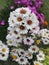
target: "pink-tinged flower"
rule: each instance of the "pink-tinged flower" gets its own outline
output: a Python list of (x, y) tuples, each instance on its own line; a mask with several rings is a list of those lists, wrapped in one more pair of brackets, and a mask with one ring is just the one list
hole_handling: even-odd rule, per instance
[(37, 9), (40, 8), (43, 3), (43, 0), (14, 0), (14, 2), (18, 7), (18, 5), (21, 6), (19, 5), (29, 6), (33, 7), (34, 5)]
[(0, 24), (0, 25), (4, 26), (5, 24), (5, 20), (2, 20)]
[(14, 5), (11, 5), (10, 8), (10, 10), (13, 10), (14, 9)]
[(24, 44), (28, 45), (32, 45), (34, 42), (34, 40), (30, 37), (26, 37), (28, 38), (24, 38), (23, 43), (24, 41)]

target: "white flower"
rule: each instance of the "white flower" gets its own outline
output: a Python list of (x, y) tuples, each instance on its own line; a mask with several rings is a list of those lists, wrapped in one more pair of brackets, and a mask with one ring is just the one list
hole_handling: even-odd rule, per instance
[(19, 8), (15, 10), (15, 12), (21, 14), (22, 16), (26, 16), (30, 14), (31, 12), (32, 11), (28, 8), (22, 7), (23, 8)]
[(45, 58), (45, 54), (44, 56), (43, 52), (39, 52), (39, 54), (37, 56), (37, 60), (39, 61), (43, 61)]
[(15, 36), (19, 35), (19, 29), (16, 25), (15, 27), (10, 28), (12, 27), (8, 27), (9, 33), (9, 35), (7, 35), (7, 38), (11, 36), (17, 37)]
[(46, 37), (47, 35), (47, 29), (43, 29), (39, 31), (38, 35), (42, 37)]
[(28, 49), (29, 51), (29, 52), (33, 53), (37, 53), (39, 49), (37, 46), (34, 45), (32, 46)]
[(43, 65), (43, 64), (37, 61), (34, 61), (34, 65)]
[(22, 34), (26, 34), (28, 31), (26, 27), (27, 26), (21, 25), (18, 26), (19, 30), (19, 33)]
[[(32, 30), (32, 28), (36, 27), (37, 26), (39, 25), (39, 21), (36, 18), (35, 19), (33, 19), (34, 17), (33, 17), (34, 15), (33, 15), (33, 12), (32, 15), (31, 15), (27, 18), (27, 20), (26, 20), (26, 27), (27, 27), (27, 29), (31, 29)], [(33, 16), (32, 15), (33, 15)], [(36, 16), (35, 16), (36, 17)]]
[(15, 18), (16, 24), (20, 24), (24, 22), (25, 22), (24, 17), (20, 14), (18, 12)]
[(19, 52), (18, 50), (19, 55), (24, 56), (25, 56), (25, 51), (23, 49), (19, 49)]
[(33, 39), (37, 38), (36, 37), (34, 33), (33, 32), (31, 33), (32, 39)]
[(31, 31), (36, 34), (39, 32), (40, 28), (41, 27), (37, 26), (33, 28), (32, 29)]
[(46, 38), (45, 37), (41, 38), (41, 39), (44, 45), (45, 43), (46, 45), (49, 44), (49, 38)]
[(27, 63), (27, 61), (28, 63), (27, 58), (23, 57), (19, 57), (18, 62), (19, 64), (23, 64), (22, 65)]
[(26, 37), (28, 38), (24, 38), (23, 43), (24, 41), (24, 44), (28, 45), (32, 45), (34, 42), (34, 40), (30, 37)]
[(0, 60), (6, 61), (8, 58), (8, 54), (0, 54)]
[(15, 20), (15, 17), (13, 16), (11, 16), (8, 21), (10, 27), (11, 25), (12, 27), (16, 26), (16, 24), (14, 20)]
[(18, 62), (19, 57), (17, 53), (12, 54), (11, 56), (13, 60), (14, 61)]
[(24, 65), (30, 65), (30, 63), (28, 62)]
[(13, 36), (10, 32), (6, 37), (7, 40), (11, 38), (13, 38)]
[(6, 54), (10, 53), (9, 52), (9, 50), (8, 46), (4, 45), (3, 45), (1, 49), (0, 48), (1, 53)]
[(7, 41), (7, 44), (10, 46), (17, 46), (17, 44), (16, 40), (15, 40), (11, 38), (10, 37)]
[(19, 50), (20, 49), (15, 49), (15, 48), (11, 50), (11, 56), (13, 53), (17, 53)]
[(41, 39), (44, 44), (49, 44), (49, 30), (45, 29), (43, 29), (39, 31), (38, 35), (41, 36)]
[(28, 51), (26, 52), (26, 56), (28, 59), (32, 59), (33, 57), (32, 53)]
[(17, 44), (18, 43), (22, 42), (22, 39), (20, 35), (17, 35), (15, 41), (16, 39)]

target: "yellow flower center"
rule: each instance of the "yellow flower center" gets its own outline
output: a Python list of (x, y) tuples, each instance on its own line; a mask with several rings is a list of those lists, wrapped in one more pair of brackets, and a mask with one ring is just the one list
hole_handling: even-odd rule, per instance
[(28, 53), (29, 58), (31, 55), (31, 53)]
[(10, 40), (9, 43), (12, 44), (12, 40)]
[(44, 36), (46, 36), (46, 33), (44, 33)]
[(35, 65), (39, 65), (37, 62)]
[(17, 56), (15, 55), (12, 56), (13, 59), (17, 59)]
[(6, 49), (4, 48), (3, 47), (2, 52), (6, 52)]
[(40, 40), (36, 40), (36, 43), (39, 44), (40, 44)]

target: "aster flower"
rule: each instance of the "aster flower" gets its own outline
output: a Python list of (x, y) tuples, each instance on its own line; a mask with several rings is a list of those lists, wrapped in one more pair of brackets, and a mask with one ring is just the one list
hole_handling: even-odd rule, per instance
[(33, 53), (37, 53), (39, 49), (38, 47), (34, 45), (35, 46), (31, 46), (28, 50), (29, 50), (29, 52)]
[(41, 52), (39, 52), (39, 54), (37, 56), (37, 60), (39, 61), (43, 61), (45, 59), (45, 55)]
[(26, 54), (26, 56), (29, 60), (33, 58), (33, 56), (31, 52), (27, 51)]
[(9, 55), (7, 54), (0, 54), (0, 60), (5, 61), (7, 61)]
[(18, 42), (17, 44), (16, 40), (11, 38), (10, 40), (10, 37), (7, 41), (7, 44), (10, 46), (18, 46)]
[(9, 49), (7, 45), (3, 44), (2, 40), (1, 42), (0, 40), (0, 60), (6, 61), (8, 59), (9, 53)]
[(28, 62), (24, 65), (30, 65), (30, 63)]
[(16, 53), (12, 54), (11, 56), (14, 62), (15, 60), (17, 62), (19, 58), (18, 54), (14, 54)]
[(49, 30), (45, 29), (41, 29), (43, 30), (40, 30), (38, 34), (39, 34), (40, 37), (41, 35), (41, 39), (44, 44), (49, 44)]
[(33, 34), (38, 34), (38, 33), (40, 29), (40, 27), (38, 26), (35, 27), (34, 26), (30, 32), (35, 33)]
[(8, 55), (9, 51), (9, 48), (6, 46), (2, 46), (1, 50), (0, 48), (1, 53), (6, 54), (7, 53)]
[(19, 25), (18, 28), (20, 34), (27, 34), (28, 30), (27, 30), (26, 26), (22, 25)]
[(28, 59), (24, 57), (20, 57), (18, 61), (19, 64), (25, 64), (29, 61), (26, 60)]
[(19, 51), (18, 52), (20, 56), (25, 56), (25, 51), (23, 49), (19, 49)]
[(24, 16), (26, 16), (30, 14), (31, 12), (32, 11), (28, 8), (22, 7), (23, 8), (19, 8), (15, 10), (15, 12), (20, 14)]
[(33, 30), (31, 29), (39, 25), (39, 22), (35, 14), (33, 12), (32, 15), (31, 13), (26, 21), (26, 26), (27, 28)]
[(46, 38), (45, 37), (41, 38), (41, 39), (44, 45), (45, 43), (45, 45), (49, 44), (49, 38)]
[(31, 45), (35, 42), (34, 41), (31, 37), (27, 37), (26, 39), (25, 37), (23, 41), (25, 45)]
[(43, 64), (37, 61), (34, 61), (34, 65), (43, 65)]

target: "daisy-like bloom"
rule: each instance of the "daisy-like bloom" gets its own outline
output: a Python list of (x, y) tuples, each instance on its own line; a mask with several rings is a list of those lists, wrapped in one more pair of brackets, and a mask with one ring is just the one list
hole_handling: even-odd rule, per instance
[(4, 45), (3, 45), (1, 49), (0, 48), (1, 53), (6, 54), (7, 53), (8, 54), (9, 53), (9, 49), (8, 46)]
[(16, 39), (17, 44), (18, 43), (22, 42), (22, 39), (20, 35), (17, 35), (15, 41)]
[(43, 61), (45, 58), (45, 54), (44, 56), (43, 52), (39, 52), (39, 54), (37, 56), (37, 60), (39, 61)]
[(11, 54), (16, 53), (18, 53), (19, 49), (12, 49), (11, 52)]
[(7, 44), (10, 46), (17, 46), (18, 45), (15, 39), (10, 38), (7, 40)]
[(34, 42), (34, 40), (30, 37), (25, 38), (23, 40), (24, 44), (28, 45), (32, 45)]
[(37, 61), (34, 61), (34, 65), (43, 65), (43, 64)]
[(23, 8), (19, 8), (15, 10), (15, 12), (20, 14), (24, 16), (26, 16), (30, 14), (31, 12), (32, 11), (28, 8), (22, 7)]
[(19, 13), (18, 12), (15, 18), (16, 24), (20, 24), (24, 22), (25, 22), (25, 17), (22, 17), (24, 16)]
[(14, 27), (8, 27), (8, 28), (9, 33), (8, 31), (9, 35), (10, 36), (6, 35), (9, 37), (12, 36), (17, 37), (15, 36), (19, 35), (19, 28), (17, 27), (18, 25)]
[(21, 25), (18, 26), (18, 27), (20, 34), (26, 34), (28, 31), (26, 27), (27, 26)]
[(44, 45), (45, 43), (46, 45), (49, 44), (49, 38), (46, 38), (45, 37), (41, 38), (41, 39)]
[(49, 30), (45, 29), (43, 29), (39, 31), (38, 35), (42, 37), (46, 37), (47, 35), (47, 31)]
[(27, 63), (28, 62), (27, 58), (23, 57), (19, 57), (18, 62), (19, 64), (23, 64), (22, 65)]
[(24, 65), (30, 65), (30, 63), (28, 62)]
[(37, 46), (34, 45), (32, 46), (28, 49), (29, 51), (29, 52), (33, 53), (37, 53), (39, 49)]
[(18, 62), (19, 57), (17, 53), (12, 54), (11, 56), (13, 60), (14, 61)]
[(39, 31), (39, 36), (41, 36), (41, 39), (44, 44), (49, 44), (49, 30), (45, 29), (41, 29), (43, 30)]
[(6, 37), (7, 40), (11, 38), (13, 38), (13, 37), (12, 33), (9, 33)]
[(16, 26), (15, 17), (13, 15), (9, 15), (11, 16), (8, 21), (10, 27), (11, 26), (13, 27)]
[(36, 34), (39, 32), (40, 28), (41, 27), (37, 26), (33, 28), (32, 27), (32, 32)]
[(7, 60), (9, 55), (7, 53), (5, 54), (0, 54), (0, 60), (6, 61)]
[(26, 21), (26, 25), (27, 29), (30, 29), (33, 30), (31, 29), (39, 25), (39, 21), (38, 21), (36, 16), (32, 13), (32, 14), (29, 15), (27, 20)]
[(33, 57), (32, 53), (28, 51), (26, 52), (26, 56), (28, 59), (32, 59)]
[(12, 44), (15, 43), (13, 39), (8, 39), (7, 42), (8, 45), (10, 46), (14, 45)]
[(18, 50), (19, 55), (24, 56), (25, 56), (25, 51), (23, 49), (19, 49), (19, 52)]

